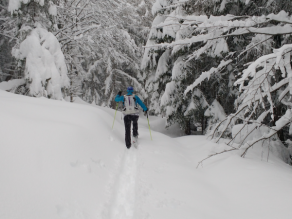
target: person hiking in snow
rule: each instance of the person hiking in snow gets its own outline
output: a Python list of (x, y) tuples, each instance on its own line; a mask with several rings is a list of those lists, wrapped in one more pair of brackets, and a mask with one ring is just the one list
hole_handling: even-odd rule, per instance
[(125, 139), (126, 147), (129, 149), (131, 146), (131, 124), (133, 121), (133, 141), (137, 143), (138, 133), (138, 125), (139, 113), (138, 104), (140, 105), (145, 113), (147, 113), (148, 109), (141, 100), (138, 96), (133, 94), (133, 86), (132, 88), (131, 86), (127, 88), (127, 94), (123, 96), (121, 95), (123, 91), (119, 91), (115, 99), (116, 102), (123, 102), (124, 126), (125, 124)]

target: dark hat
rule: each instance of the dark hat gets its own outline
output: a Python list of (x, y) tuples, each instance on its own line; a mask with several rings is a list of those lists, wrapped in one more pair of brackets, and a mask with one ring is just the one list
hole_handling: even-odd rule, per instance
[(127, 91), (129, 91), (133, 92), (133, 87), (131, 86), (130, 85), (127, 89)]

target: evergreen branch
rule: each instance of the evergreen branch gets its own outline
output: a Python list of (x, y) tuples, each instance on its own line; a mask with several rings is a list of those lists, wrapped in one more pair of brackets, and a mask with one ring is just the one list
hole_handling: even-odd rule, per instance
[(12, 37), (3, 33), (0, 32), (0, 35), (7, 37), (14, 40), (19, 40), (15, 37)]
[(0, 7), (5, 10), (8, 11), (8, 8), (0, 4)]
[(246, 49), (239, 54), (236, 58), (237, 59), (243, 54), (257, 46), (272, 38), (272, 36), (268, 37), (267, 39), (263, 40), (249, 48)]

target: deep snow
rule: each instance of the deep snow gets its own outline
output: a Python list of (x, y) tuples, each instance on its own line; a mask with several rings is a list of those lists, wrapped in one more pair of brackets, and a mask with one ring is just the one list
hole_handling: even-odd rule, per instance
[[(198, 162), (222, 146), (207, 141), (204, 136), (188, 136), (176, 138), (170, 138), (167, 131), (160, 132), (165, 121), (150, 116), (150, 125), (153, 124), (152, 134), (153, 142), (150, 138), (147, 121), (143, 115), (139, 120), (139, 148), (127, 150), (124, 144), (124, 126), (118, 112), (113, 130), (111, 130), (114, 110), (85, 104), (64, 102), (39, 98), (31, 98), (0, 91), (1, 117), (0, 165), (0, 219), (56, 219), (60, 218), (77, 219), (184, 219), (267, 219), (290, 218), (290, 205), (292, 194), (292, 168), (280, 160), (275, 148), (271, 147), (267, 161), (268, 149), (259, 145), (247, 153), (247, 157), (243, 159), (235, 153), (218, 156), (203, 163), (203, 167), (196, 169)], [(175, 129), (170, 129), (171, 137), (175, 135)]]

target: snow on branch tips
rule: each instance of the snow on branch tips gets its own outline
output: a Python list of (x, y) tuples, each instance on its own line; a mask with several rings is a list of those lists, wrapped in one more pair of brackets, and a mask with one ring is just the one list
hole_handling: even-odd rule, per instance
[[(205, 15), (198, 16), (190, 15), (186, 16), (176, 15), (172, 15), (169, 22), (164, 22), (158, 23), (152, 27), (158, 29), (163, 27), (168, 26), (168, 28), (178, 28), (179, 25), (181, 29), (190, 28), (194, 30), (192, 31), (196, 34), (188, 38), (181, 39), (179, 38), (173, 42), (169, 43), (162, 43), (158, 44), (146, 45), (145, 48), (159, 48), (170, 48), (181, 45), (188, 46), (195, 43), (200, 42), (204, 42), (211, 41), (220, 38), (224, 38), (243, 35), (248, 34), (262, 34), (271, 36), (275, 35), (284, 34), (292, 34), (292, 16), (289, 17), (287, 12), (281, 11), (277, 14), (270, 14), (266, 16), (236, 16), (228, 14), (223, 16), (211, 16), (209, 17)], [(278, 25), (269, 24), (274, 21), (283, 23)], [(178, 21), (182, 21), (184, 23), (178, 24)]]
[[(175, 8), (189, 1), (190, 0), (176, 0), (172, 1), (164, 0), (156, 0), (156, 1), (153, 5), (152, 10), (152, 14), (155, 15), (160, 12), (164, 10), (169, 9)], [(169, 2), (171, 2), (174, 4), (169, 4)]]
[(184, 94), (185, 95), (190, 91), (192, 90), (204, 81), (205, 79), (210, 78), (212, 74), (217, 73), (223, 69), (229, 64), (233, 61), (231, 60), (225, 61), (223, 59), (217, 68), (212, 67), (209, 71), (204, 72), (196, 79), (194, 83), (188, 86), (185, 91)]
[[(9, 0), (8, 11), (12, 13), (13, 15), (13, 13), (21, 8), (21, 4), (28, 4), (32, 1), (30, 0)], [(39, 0), (35, 0), (33, 1), (37, 3), (41, 6), (45, 6), (43, 5), (48, 4), (48, 11), (50, 15), (57, 16), (57, 6), (51, 1)]]
[[(259, 58), (248, 66), (241, 78), (236, 81), (234, 85), (240, 85), (242, 93), (237, 99), (238, 107), (237, 112), (228, 116), (227, 121), (218, 125), (213, 131), (212, 138), (219, 135), (215, 133), (220, 129), (221, 133), (217, 139), (218, 143), (223, 134), (231, 124), (237, 120), (243, 122), (240, 127), (234, 126), (232, 133), (232, 139), (226, 144), (231, 147), (234, 142), (240, 145), (236, 148), (241, 150), (241, 156), (245, 156), (248, 150), (257, 143), (270, 138), (283, 128), (291, 123), (292, 119), (291, 106), (292, 84), (291, 56), (292, 50), (292, 44), (287, 44), (278, 49), (275, 49), (273, 53)], [(276, 114), (275, 110), (279, 105), (281, 103), (287, 106), (286, 112), (282, 117), (279, 113)], [(268, 118), (275, 125), (270, 127), (267, 121)], [(282, 79), (276, 80), (277, 75), (281, 74)], [(237, 139), (241, 136), (240, 140)]]

